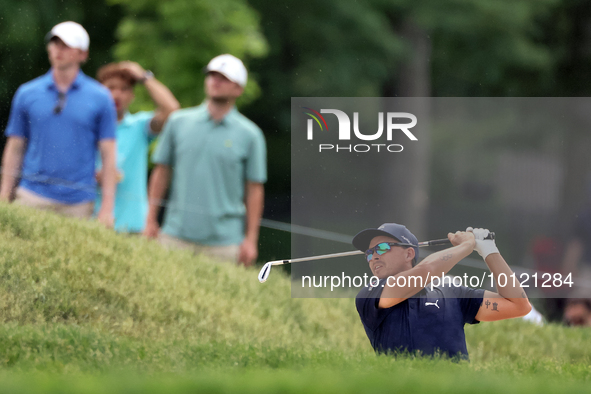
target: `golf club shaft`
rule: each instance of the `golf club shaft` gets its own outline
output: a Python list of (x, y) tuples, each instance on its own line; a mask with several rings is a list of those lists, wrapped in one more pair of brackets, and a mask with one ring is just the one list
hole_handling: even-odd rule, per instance
[[(259, 282), (262, 283), (268, 279), (271, 269), (273, 265), (280, 265), (306, 261), (320, 260), (329, 258), (349, 256), (361, 254), (365, 252), (357, 250), (358, 251), (353, 251), (337, 253), (315, 256), (300, 258), (274, 261), (270, 261), (265, 264), (260, 271), (258, 277)], [(443, 245), (448, 245), (452, 243), (447, 239), (440, 239), (438, 240), (426, 241), (418, 243), (419, 247)], [(486, 239), (495, 239), (495, 234), (490, 232)]]
[[(419, 242), (418, 245), (419, 247), (432, 246), (448, 245), (451, 244), (451, 243), (448, 238), (443, 238), (445, 239), (441, 239), (428, 241)], [(493, 232), (489, 232), (489, 234), (484, 238), (494, 240), (495, 238), (495, 233)]]
[(306, 257), (293, 259), (283, 260), (271, 261), (267, 264), (276, 265), (280, 265), (313, 260), (318, 260), (338, 257), (342, 257), (354, 255), (363, 254), (364, 252), (358, 250), (354, 251), (344, 252), (316, 256)]
[[(327, 259), (332, 258), (349, 256), (361, 254), (365, 252), (357, 250), (358, 251), (353, 251), (337, 253), (322, 255), (292, 259), (279, 260), (275, 261), (269, 261), (268, 264), (273, 265), (281, 265), (294, 263), (308, 261)], [(420, 247), (437, 246), (444, 245), (449, 245), (452, 243), (446, 238), (442, 239), (427, 241), (419, 242), (418, 245)], [(490, 233), (487, 239), (494, 239), (494, 233)]]

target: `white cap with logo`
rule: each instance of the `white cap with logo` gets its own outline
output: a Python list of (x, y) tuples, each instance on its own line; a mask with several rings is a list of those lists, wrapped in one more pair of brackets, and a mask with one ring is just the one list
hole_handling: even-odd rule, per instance
[(247, 71), (242, 61), (233, 55), (228, 54), (224, 54), (216, 57), (211, 60), (206, 67), (205, 72), (217, 72), (223, 75), (231, 81), (236, 83), (242, 87), (245, 87), (247, 80)]
[(60, 38), (68, 47), (87, 51), (89, 47), (89, 36), (85, 29), (80, 24), (71, 21), (67, 21), (56, 25), (52, 29), (46, 36), (46, 41), (49, 41), (51, 38), (56, 37)]

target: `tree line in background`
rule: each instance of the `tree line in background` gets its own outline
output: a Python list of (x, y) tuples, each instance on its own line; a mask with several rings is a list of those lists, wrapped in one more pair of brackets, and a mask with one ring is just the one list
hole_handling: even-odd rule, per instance
[[(408, 0), (297, 0), (276, 1), (264, 0), (114, 0), (94, 1), (22, 0), (18, 2), (3, 0), (0, 7), (0, 124), (6, 125), (12, 96), (19, 85), (47, 71), (48, 67), (43, 39), (52, 26), (64, 20), (75, 20), (85, 26), (91, 36), (90, 59), (83, 69), (91, 77), (100, 66), (110, 61), (130, 59), (153, 71), (174, 93), (184, 107), (198, 104), (203, 98), (203, 68), (212, 57), (221, 53), (231, 53), (244, 59), (250, 71), (249, 85), (240, 103), (241, 110), (265, 131), (269, 150), (269, 182), (267, 186), (267, 217), (287, 218), (289, 214), (290, 164), (290, 97), (328, 96), (588, 96), (591, 91), (591, 3), (581, 0), (432, 0), (420, 2)], [(567, 138), (563, 153), (568, 159), (569, 173), (565, 190), (568, 204), (581, 202), (583, 193), (577, 185), (590, 170), (585, 151), (572, 155), (569, 150), (581, 145), (585, 131), (573, 130)], [(132, 109), (137, 110), (149, 105), (148, 97), (140, 94)], [(493, 142), (499, 144), (511, 143), (500, 134)], [(538, 139), (551, 130), (541, 130)]]

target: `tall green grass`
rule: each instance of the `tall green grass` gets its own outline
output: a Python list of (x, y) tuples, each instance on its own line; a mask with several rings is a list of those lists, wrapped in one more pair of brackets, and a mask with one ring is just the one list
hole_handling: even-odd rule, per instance
[[(189, 392), (195, 387), (216, 387), (216, 392), (296, 392), (304, 390), (314, 392), (356, 392), (395, 388), (411, 392), (436, 390), (443, 392), (504, 390), (512, 393), (518, 389), (550, 392), (559, 388), (583, 389), (591, 378), (591, 329), (568, 329), (554, 324), (542, 327), (518, 320), (482, 324), (465, 327), (471, 363), (413, 358), (375, 356), (360, 324), (352, 299), (290, 299), (290, 279), (276, 271), (268, 282), (259, 285), (256, 268), (247, 269), (178, 251), (167, 251), (154, 242), (116, 234), (93, 222), (73, 220), (12, 205), (0, 204), (0, 382), (0, 392), (38, 391), (45, 386), (47, 392), (160, 392), (169, 390), (151, 391), (147, 387), (167, 387), (174, 392)], [(67, 391), (62, 383), (64, 378), (86, 388)]]
[(339, 345), (359, 349), (366, 346), (363, 331), (355, 323), (356, 319), (351, 300), (291, 300), (288, 279), (278, 274), (262, 286), (258, 281), (256, 270), (216, 262), (203, 257), (196, 257), (187, 252), (167, 251), (155, 242), (136, 237), (121, 236), (100, 227), (98, 223), (77, 221), (19, 207), (1, 205), (0, 210), (0, 321), (27, 324), (58, 323), (90, 327), (115, 335), (154, 340), (188, 340), (196, 342), (227, 341), (234, 343), (333, 347)]

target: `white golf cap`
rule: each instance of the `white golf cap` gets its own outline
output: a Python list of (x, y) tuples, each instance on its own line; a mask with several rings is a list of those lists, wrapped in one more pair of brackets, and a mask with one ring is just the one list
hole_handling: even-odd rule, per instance
[(51, 38), (56, 37), (60, 38), (69, 48), (76, 48), (85, 51), (87, 51), (89, 47), (89, 36), (85, 29), (80, 24), (71, 21), (67, 21), (56, 25), (52, 29), (46, 36), (46, 40), (48, 43)]
[(242, 61), (233, 55), (228, 54), (224, 54), (216, 57), (211, 60), (206, 67), (205, 72), (218, 72), (223, 75), (231, 81), (236, 83), (245, 88), (247, 81), (247, 71)]

